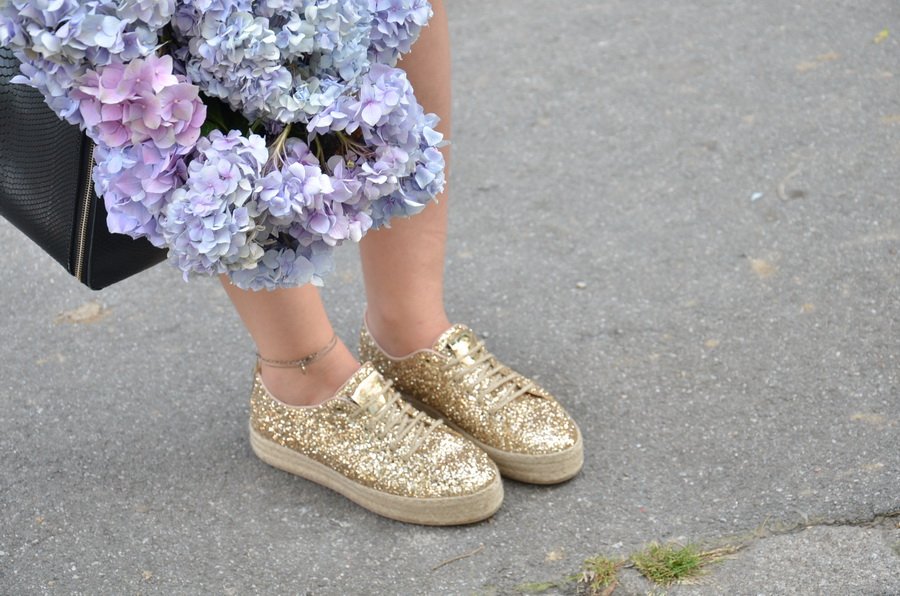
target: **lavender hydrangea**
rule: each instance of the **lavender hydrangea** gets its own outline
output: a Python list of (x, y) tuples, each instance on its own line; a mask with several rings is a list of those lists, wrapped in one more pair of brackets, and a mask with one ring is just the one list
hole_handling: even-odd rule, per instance
[(73, 125), (84, 126), (79, 108), (80, 102), (70, 97), (70, 91), (76, 78), (87, 69), (82, 65), (60, 64), (41, 58), (33, 58), (29, 60), (24, 60), (21, 54), (17, 52), (17, 56), (20, 61), (20, 74), (15, 76), (11, 79), (11, 83), (24, 84), (36, 89), (43, 95), (48, 106), (62, 119)]
[(330, 178), (323, 172), (317, 159), (311, 152), (307, 144), (296, 138), (288, 138), (276, 161), (281, 165), (269, 172), (258, 184), (259, 193), (256, 200), (259, 214), (267, 213), (272, 224), (288, 228), (298, 217), (306, 219), (311, 206), (322, 201), (322, 197), (334, 192)]
[(374, 147), (394, 146), (404, 150), (413, 150), (417, 144), (416, 127), (424, 123), (424, 112), (415, 99), (411, 86), (404, 71), (381, 64), (373, 64), (352, 94), (343, 95), (333, 105), (321, 110), (309, 121), (308, 130), (315, 134), (325, 134), (329, 132), (360, 132), (365, 143)]
[(385, 227), (393, 216), (410, 216), (421, 211), (427, 203), (442, 191), (444, 160), (438, 148), (443, 144), (442, 135), (434, 129), (439, 119), (433, 114), (426, 114), (417, 101), (404, 71), (381, 64), (373, 64), (369, 72), (362, 78), (357, 92), (350, 96), (343, 96), (331, 107), (322, 111), (310, 120), (308, 128), (315, 135), (334, 133), (358, 134), (362, 142), (353, 145), (354, 151), (345, 156), (346, 161), (353, 164), (358, 180), (362, 183), (361, 193), (371, 204), (372, 227)]
[(437, 116), (423, 112), (403, 71), (392, 67), (412, 45), (433, 12), (425, 0), (0, 0), (0, 43), (11, 47), (22, 63), (16, 82), (37, 88), (60, 117), (83, 128), (96, 145), (93, 181), (107, 208), (109, 230), (169, 248), (169, 260), (185, 277), (227, 273), (238, 287), (256, 290), (322, 283), (333, 268), (333, 249), (346, 241), (358, 242), (372, 227), (388, 226), (392, 217), (415, 215), (444, 188), (442, 137), (436, 130)]
[(426, 146), (417, 160), (414, 174), (402, 179), (399, 188), (390, 194), (376, 199), (372, 205), (372, 228), (390, 227), (390, 220), (395, 217), (409, 217), (422, 211), (428, 203), (436, 197), (444, 189), (444, 161), (442, 153), (433, 146)]
[(251, 198), (256, 180), (263, 176), (263, 170), (269, 156), (264, 138), (257, 135), (242, 136), (239, 131), (231, 131), (226, 135), (219, 131), (214, 131), (207, 137), (203, 138), (197, 143), (194, 156), (188, 167), (186, 183), (172, 193), (161, 222), (163, 235), (169, 248), (169, 258), (183, 271), (185, 280), (192, 274), (214, 275), (236, 269), (253, 267), (264, 255), (259, 243), (254, 242), (257, 232), (256, 221), (250, 217), (247, 203)]
[(274, 221), (305, 246), (320, 240), (328, 246), (336, 246), (348, 239), (358, 242), (371, 225), (371, 219), (365, 211), (369, 203), (361, 200), (362, 183), (356, 174), (349, 169), (341, 156), (332, 156), (323, 172), (322, 166), (306, 144), (298, 139), (290, 138), (287, 143), (281, 168), (268, 176), (278, 182), (276, 187), (268, 179), (263, 182), (273, 198), (269, 200), (267, 208)]

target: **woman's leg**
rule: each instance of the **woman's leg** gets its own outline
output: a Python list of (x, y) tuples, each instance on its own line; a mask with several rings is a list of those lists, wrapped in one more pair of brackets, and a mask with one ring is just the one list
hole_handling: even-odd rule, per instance
[[(373, 334), (387, 350), (400, 355), (429, 344), (450, 325), (443, 307), (443, 275), (447, 229), (447, 190), (413, 219), (396, 218), (389, 229), (370, 231), (361, 242), (361, 254), (368, 304), (368, 321)], [(315, 352), (327, 344), (333, 333), (317, 289), (312, 285), (272, 291), (247, 291), (236, 288), (224, 274), (220, 280), (262, 356), (269, 359), (294, 360)], [(437, 130), (450, 137), (450, 49), (446, 15), (442, 0), (433, 0), (435, 14), (410, 52), (397, 64), (406, 72), (425, 111), (436, 113), (442, 118)], [(262, 365), (263, 380), (272, 393), (284, 402), (295, 404), (313, 404), (325, 400), (358, 368), (358, 362), (341, 341), (325, 357), (309, 366), (305, 375), (298, 369), (284, 369)], [(443, 147), (442, 151), (449, 169), (449, 147)]]
[[(446, 189), (436, 200), (412, 218), (395, 218), (389, 228), (370, 231), (359, 244), (367, 298), (368, 323), (373, 335), (386, 350), (394, 355), (404, 355), (416, 349), (429, 346), (450, 324), (444, 309), (443, 296), (443, 280), (448, 214), (448, 193)], [(414, 45), (412, 51), (403, 57), (398, 66), (406, 71), (418, 100), (427, 112), (434, 112), (442, 119), (437, 128), (449, 139), (451, 128), (451, 77), (450, 44), (445, 8), (442, 0), (432, 0), (434, 15)], [(449, 146), (442, 149), (448, 168), (445, 174), (449, 174)]]
[[(243, 290), (232, 284), (226, 275), (221, 275), (220, 280), (263, 358), (275, 360), (298, 360), (325, 347), (334, 333), (316, 287), (309, 284), (297, 288), (255, 291)], [(280, 400), (293, 405), (313, 405), (328, 399), (355, 371), (360, 364), (339, 339), (336, 346), (321, 358), (310, 364), (305, 374), (298, 368), (278, 368), (262, 364), (262, 377), (268, 389)]]

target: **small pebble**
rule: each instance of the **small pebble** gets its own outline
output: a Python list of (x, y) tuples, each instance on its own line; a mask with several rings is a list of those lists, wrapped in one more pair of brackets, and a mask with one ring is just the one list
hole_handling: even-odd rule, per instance
[(756, 192), (751, 195), (750, 199), (753, 203), (754, 202), (764, 197), (764, 193), (760, 192)]
[(578, 282), (576, 282), (575, 287), (578, 289), (585, 289), (587, 286), (586, 282), (580, 281)]

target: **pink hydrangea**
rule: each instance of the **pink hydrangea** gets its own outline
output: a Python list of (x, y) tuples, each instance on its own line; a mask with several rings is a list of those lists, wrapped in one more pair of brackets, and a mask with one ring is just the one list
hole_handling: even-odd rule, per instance
[(137, 145), (149, 140), (162, 150), (175, 146), (192, 147), (197, 141), (206, 116), (206, 108), (199, 96), (199, 88), (173, 72), (173, 62), (170, 56), (151, 55), (145, 58), (138, 58), (127, 64), (111, 64), (96, 70), (90, 70), (76, 81), (71, 97), (79, 102), (79, 110), (89, 136), (97, 142), (111, 148)]

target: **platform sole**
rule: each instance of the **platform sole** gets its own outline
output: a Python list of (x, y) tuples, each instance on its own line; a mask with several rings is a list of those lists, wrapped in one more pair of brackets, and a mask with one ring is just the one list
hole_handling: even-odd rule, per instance
[(489, 485), (477, 492), (460, 496), (429, 498), (416, 498), (390, 494), (361, 485), (319, 462), (267, 439), (250, 425), (250, 446), (257, 457), (271, 466), (314, 482), (335, 491), (361, 506), (382, 516), (408, 523), (437, 526), (471, 524), (486, 519), (498, 511), (503, 499), (503, 486), (499, 476)]
[(487, 445), (465, 431), (434, 408), (404, 393), (403, 396), (410, 404), (435, 418), (441, 419), (449, 426), (486, 452), (497, 465), (502, 475), (513, 480), (534, 484), (556, 484), (564, 482), (576, 476), (583, 466), (583, 442), (580, 430), (575, 426), (578, 433), (576, 442), (572, 447), (556, 453), (532, 455), (505, 451)]

